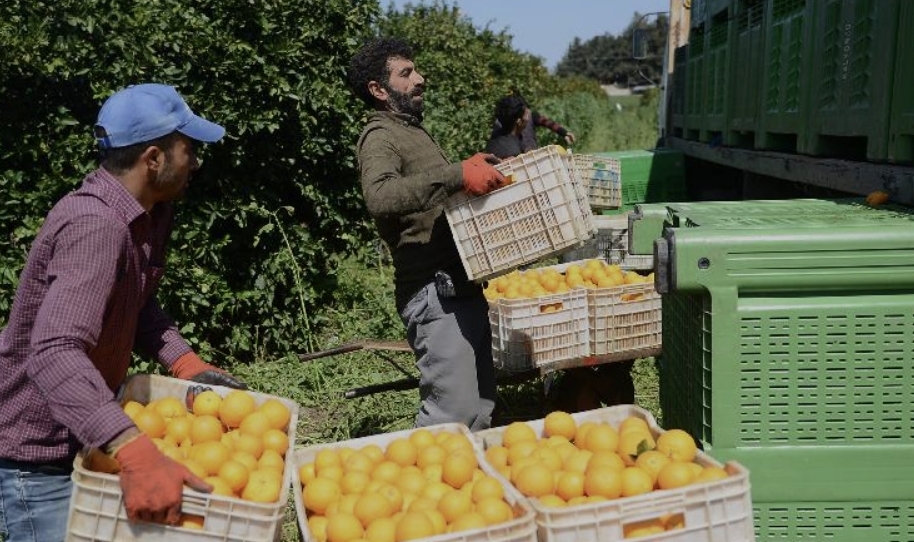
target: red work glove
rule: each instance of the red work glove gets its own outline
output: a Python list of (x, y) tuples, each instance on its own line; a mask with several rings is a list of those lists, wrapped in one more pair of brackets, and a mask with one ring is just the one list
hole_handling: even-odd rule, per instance
[(464, 182), (464, 190), (468, 193), (475, 196), (483, 195), (503, 186), (507, 184), (505, 177), (491, 165), (498, 162), (499, 160), (493, 155), (481, 153), (477, 154), (467, 159), (462, 162), (462, 171)]
[(194, 381), (203, 384), (224, 386), (239, 389), (247, 389), (247, 385), (241, 381), (219, 368), (204, 362), (193, 352), (188, 352), (177, 359), (171, 367), (171, 371), (174, 376), (181, 379)]
[(146, 521), (173, 525), (179, 521), (181, 515), (182, 489), (185, 483), (194, 490), (212, 492), (212, 486), (190, 472), (187, 468), (162, 454), (148, 436), (141, 434), (120, 447), (114, 455), (120, 465), (120, 483), (123, 493), (123, 501), (128, 517), (132, 521)]

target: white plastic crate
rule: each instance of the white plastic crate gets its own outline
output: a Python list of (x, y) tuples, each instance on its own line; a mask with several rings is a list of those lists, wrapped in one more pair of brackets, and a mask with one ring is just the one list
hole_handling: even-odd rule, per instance
[(586, 189), (588, 205), (594, 209), (618, 209), (621, 205), (621, 166), (618, 159), (607, 157), (601, 157), (583, 154), (572, 154), (573, 166)]
[[(479, 466), (485, 473), (501, 481), (505, 489), (505, 499), (514, 510), (515, 518), (509, 521), (482, 529), (469, 530), (439, 535), (421, 540), (440, 542), (536, 542), (536, 528), (533, 511), (526, 499), (511, 485), (498, 475), (497, 471), (485, 461), (482, 449), (465, 425), (453, 423), (430, 426), (423, 428), (435, 434), (446, 432), (463, 434), (473, 443)], [(308, 527), (308, 519), (302, 496), (302, 485), (298, 470), (302, 465), (313, 462), (318, 452), (323, 449), (337, 449), (346, 448), (359, 449), (372, 444), (384, 449), (397, 438), (406, 438), (417, 429), (410, 429), (332, 443), (316, 445), (298, 449), (292, 452), (291, 459), (293, 466), (293, 491), (298, 524), (304, 542), (316, 542)]]
[(587, 357), (589, 344), (589, 328), (586, 290), (576, 289), (566, 292), (533, 298), (515, 299), (500, 299), (489, 302), (489, 318), (492, 331), (493, 358), (496, 368), (512, 372), (523, 371), (545, 366), (555, 362)]
[(661, 296), (656, 291), (653, 283), (637, 283), (605, 288), (591, 289), (587, 291), (590, 334), (590, 354), (596, 356), (611, 355), (615, 357), (627, 353), (636, 353), (659, 348), (662, 343), (662, 329)]
[[(266, 542), (281, 539), (285, 508), (288, 501), (288, 489), (292, 479), (291, 444), (295, 442), (299, 408), (294, 401), (248, 390), (258, 406), (269, 398), (276, 398), (290, 409), (291, 415), (288, 430), (290, 448), (286, 455), (282, 493), (277, 503), (258, 503), (235, 498), (198, 492), (185, 487), (183, 491), (182, 512), (204, 517), (203, 530), (182, 528), (153, 523), (128, 521), (122, 501), (122, 494), (118, 476), (91, 471), (82, 466), (83, 453), (74, 461), (73, 486), (69, 512), (67, 542), (122, 542), (165, 540), (183, 542), (220, 541), (225, 542)], [(184, 402), (187, 388), (197, 383), (156, 375), (135, 375), (128, 378), (119, 394), (120, 400), (134, 400), (144, 404), (165, 397), (177, 397)], [(223, 397), (232, 389), (219, 386), (208, 386)]]
[[(646, 521), (673, 515), (682, 517), (682, 528), (635, 539), (647, 542), (754, 542), (753, 515), (748, 471), (737, 462), (729, 462), (723, 465), (700, 450), (694, 461), (702, 465), (723, 467), (730, 475), (726, 479), (667, 490), (658, 490), (642, 495), (560, 508), (543, 507), (536, 499), (528, 499), (535, 512), (539, 542), (623, 541), (626, 527)], [(649, 412), (635, 405), (621, 405), (572, 414), (578, 425), (588, 421), (608, 423), (616, 427), (627, 417), (636, 416), (646, 420), (655, 438), (664, 432)], [(485, 448), (501, 444), (504, 426), (474, 433), (474, 438)], [(543, 436), (544, 419), (526, 422), (539, 436)]]
[(463, 192), (455, 193), (447, 203), (445, 211), (455, 242), (467, 275), (471, 280), (482, 281), (578, 245), (593, 235), (594, 231), (590, 209), (582, 209), (576, 182), (567, 165), (567, 161), (554, 145), (525, 153), (494, 166), (501, 172), (512, 177), (511, 184), (480, 197), (472, 197)]

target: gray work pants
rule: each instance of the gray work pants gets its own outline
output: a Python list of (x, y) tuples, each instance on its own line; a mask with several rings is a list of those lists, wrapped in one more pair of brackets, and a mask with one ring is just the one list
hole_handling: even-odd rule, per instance
[(407, 340), (415, 353), (417, 366), (420, 372), (420, 406), (416, 421), (416, 427), (445, 423), (464, 423), (473, 431), (490, 428), (496, 390), (487, 302), (483, 296), (440, 298), (434, 284), (428, 284), (409, 301), (400, 315), (407, 329)]

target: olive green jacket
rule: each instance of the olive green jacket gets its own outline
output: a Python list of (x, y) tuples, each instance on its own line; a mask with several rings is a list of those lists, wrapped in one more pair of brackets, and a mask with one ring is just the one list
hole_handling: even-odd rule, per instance
[(467, 289), (467, 279), (444, 212), (446, 198), (464, 188), (461, 163), (451, 163), (429, 133), (412, 116), (378, 110), (371, 115), (356, 145), (364, 199), (381, 237), (391, 250), (395, 272), (396, 303), (398, 311), (402, 311), (408, 300), (421, 288), (434, 280), (435, 271), (441, 270), (450, 273), (458, 289)]

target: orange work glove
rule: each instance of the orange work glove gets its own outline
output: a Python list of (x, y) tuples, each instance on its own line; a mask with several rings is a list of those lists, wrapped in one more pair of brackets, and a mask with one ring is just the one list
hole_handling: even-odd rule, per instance
[(483, 195), (488, 193), (507, 184), (505, 177), (491, 165), (499, 161), (494, 155), (481, 153), (477, 154), (467, 159), (462, 162), (462, 171), (464, 182), (464, 190), (468, 193), (475, 196)]
[(247, 385), (241, 381), (219, 368), (204, 362), (193, 352), (188, 352), (177, 359), (171, 367), (171, 371), (174, 376), (181, 379), (194, 381), (203, 384), (224, 386), (239, 389), (247, 389)]
[(119, 479), (123, 494), (123, 501), (129, 520), (162, 523), (173, 525), (179, 521), (181, 515), (182, 489), (185, 483), (193, 489), (205, 492), (212, 492), (212, 486), (193, 474), (184, 466), (162, 454), (147, 435), (141, 434), (116, 449), (115, 456), (120, 465)]

